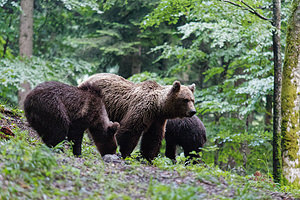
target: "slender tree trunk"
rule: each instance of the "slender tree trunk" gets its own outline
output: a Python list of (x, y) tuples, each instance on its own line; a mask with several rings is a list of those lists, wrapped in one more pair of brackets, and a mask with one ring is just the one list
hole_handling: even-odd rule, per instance
[(182, 73), (181, 80), (183, 84), (188, 84), (190, 80), (191, 66), (192, 65), (187, 65), (186, 70), (185, 69)]
[(133, 62), (132, 63), (131, 71), (131, 75), (137, 74), (141, 72), (141, 61), (140, 63), (139, 58), (134, 56), (135, 57), (132, 57)]
[(286, 43), (285, 56), (283, 71), (282, 100), (282, 153), (283, 159), (282, 163), (283, 169), (283, 179), (285, 184), (291, 184), (295, 185), (300, 186), (300, 135), (299, 109), (300, 103), (300, 0), (294, 0), (292, 4), (292, 14), (288, 26)]
[(131, 71), (131, 75), (138, 74), (136, 73), (141, 73), (141, 64), (142, 66), (141, 59), (141, 46), (138, 47), (139, 51), (132, 56), (132, 62), (131, 67), (132, 65)]
[(33, 8), (34, 0), (21, 0), (21, 8), (22, 10), (20, 18), (20, 29), (19, 44), (20, 56), (32, 57), (33, 43)]
[[(29, 59), (32, 55), (33, 49), (33, 10), (34, 0), (21, 0), (21, 8), (20, 25), (19, 46), (19, 52), (20, 56), (28, 57)], [(27, 95), (30, 91), (30, 84), (26, 81), (25, 81), (20, 85), (21, 89), (18, 92), (19, 103), (19, 107), (23, 109), (23, 104), (25, 99)]]
[(119, 69), (118, 74), (123, 77), (126, 78), (130, 77), (131, 75), (132, 65), (131, 67), (132, 62), (132, 58), (128, 55), (126, 56), (122, 56), (120, 59), (119, 65)]
[(206, 70), (207, 68), (208, 70), (208, 65), (207, 67), (208, 63), (206, 62), (202, 63), (199, 63), (200, 69), (199, 67), (198, 80), (197, 88), (199, 89), (203, 89), (204, 87), (204, 82), (205, 76), (203, 74)]
[(273, 121), (273, 174), (275, 182), (280, 182), (282, 175), (282, 167), (281, 146), (281, 91), (282, 79), (282, 75), (281, 64), (282, 66), (281, 57), (281, 52), (280, 50), (281, 46), (280, 42), (281, 20), (280, 13), (281, 4), (280, 0), (273, 0), (273, 24), (275, 28), (273, 35), (273, 42), (274, 64), (274, 101), (273, 114), (274, 112)]
[(266, 98), (266, 106), (265, 121), (265, 126), (264, 130), (267, 131), (271, 131), (271, 126), (272, 110), (272, 95), (267, 95)]

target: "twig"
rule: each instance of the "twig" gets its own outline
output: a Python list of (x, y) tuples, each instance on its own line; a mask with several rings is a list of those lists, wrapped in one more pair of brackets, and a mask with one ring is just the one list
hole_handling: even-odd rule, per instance
[(240, 0), (243, 4), (247, 6), (248, 8), (254, 12), (255, 12), (254, 8), (253, 8), (246, 3), (242, 0)]
[(222, 0), (225, 2), (233, 5), (238, 7), (243, 8), (247, 10), (249, 10), (244, 7), (240, 5), (233, 2), (226, 0)]
[(241, 2), (246, 6), (243, 6), (241, 5), (228, 0), (223, 0), (223, 2), (225, 2), (241, 8), (246, 10), (255, 15), (264, 20), (271, 21), (273, 20), (268, 18), (267, 18), (258, 13), (255, 9), (250, 6), (243, 1), (241, 0)]

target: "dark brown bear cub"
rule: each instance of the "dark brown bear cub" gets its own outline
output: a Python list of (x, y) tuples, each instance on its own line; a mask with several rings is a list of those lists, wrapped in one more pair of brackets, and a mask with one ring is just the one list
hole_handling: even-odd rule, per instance
[(167, 122), (165, 135), (166, 145), (166, 150), (165, 155), (169, 158), (175, 160), (176, 150), (176, 144), (182, 147), (184, 151), (184, 156), (195, 157), (199, 157), (196, 155), (191, 153), (192, 151), (199, 152), (201, 147), (205, 144), (206, 140), (206, 130), (202, 122), (196, 115), (189, 118), (183, 118), (169, 119)]
[(24, 107), (25, 115), (29, 123), (37, 132), (47, 146), (52, 147), (66, 139), (73, 142), (73, 154), (77, 156), (81, 155), (81, 147), (84, 131), (88, 128), (96, 145), (101, 155), (110, 154), (114, 154), (117, 147), (115, 138), (115, 134), (119, 125), (117, 122), (113, 123), (109, 120), (102, 98), (101, 91), (98, 89), (88, 85), (79, 89), (79, 88), (58, 82), (51, 81), (42, 83), (29, 93), (24, 102)]

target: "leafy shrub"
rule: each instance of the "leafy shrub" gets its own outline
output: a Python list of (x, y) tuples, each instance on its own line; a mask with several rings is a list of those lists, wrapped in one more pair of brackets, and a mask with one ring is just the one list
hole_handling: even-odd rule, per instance
[(34, 57), (30, 59), (21, 58), (9, 59), (0, 59), (0, 94), (2, 101), (6, 100), (13, 104), (17, 104), (17, 92), (20, 88), (20, 84), (25, 82), (25, 81), (29, 82), (32, 87), (34, 87), (38, 84), (45, 81), (54, 80), (77, 85), (77, 80), (87, 73), (91, 73), (94, 66), (89, 63), (82, 61), (77, 61), (73, 59), (61, 58), (56, 58), (52, 61), (40, 59), (42, 58)]
[(153, 72), (148, 72), (147, 71), (137, 74), (135, 74), (128, 79), (128, 80), (132, 81), (136, 83), (142, 82), (147, 80), (151, 80), (155, 81), (160, 84), (163, 85), (169, 85), (173, 83), (176, 79), (175, 77), (171, 78), (170, 77), (166, 77), (164, 78), (159, 75), (158, 74)]
[(33, 146), (25, 140), (18, 137), (17, 139), (12, 139), (7, 142), (3, 142), (0, 145), (0, 159), (3, 164), (1, 168), (1, 173), (5, 174), (10, 179), (18, 179), (23, 181), (29, 184), (39, 185), (39, 180), (49, 179), (53, 177), (52, 171), (57, 165), (55, 158), (50, 151), (49, 148), (44, 145), (39, 145)]
[[(205, 163), (214, 163), (220, 166), (220, 168), (228, 170), (234, 170), (239, 173), (243, 173), (252, 174), (256, 171), (260, 171), (264, 173), (270, 173), (272, 166), (272, 133), (264, 131), (260, 128), (251, 127), (247, 132), (243, 126), (243, 121), (233, 118), (221, 118), (218, 126), (213, 123), (211, 124), (207, 123), (208, 141), (206, 145), (206, 149), (204, 148), (203, 156)], [(215, 147), (210, 150), (206, 151), (207, 147)]]

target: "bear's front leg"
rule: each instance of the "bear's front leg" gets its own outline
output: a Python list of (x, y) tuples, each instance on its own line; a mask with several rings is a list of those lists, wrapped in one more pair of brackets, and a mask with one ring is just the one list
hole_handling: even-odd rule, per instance
[(125, 158), (129, 156), (137, 145), (137, 144), (142, 133), (145, 128), (145, 126), (140, 120), (136, 120), (133, 118), (127, 119), (129, 118), (125, 118), (125, 119), (121, 121), (119, 130), (117, 131), (116, 135), (116, 139), (119, 146), (122, 157)]
[(141, 133), (141, 132), (139, 133), (135, 132), (131, 130), (132, 131), (123, 131), (121, 130), (117, 132), (116, 137), (118, 145), (119, 145), (121, 154), (123, 158), (130, 156), (130, 155), (136, 146), (139, 140)]
[(73, 147), (72, 145), (73, 150), (73, 154), (76, 156), (80, 156), (81, 154), (82, 146), (81, 148), (82, 142), (84, 131), (86, 128), (87, 127), (82, 127), (79, 125), (77, 125), (82, 123), (80, 122), (73, 122), (70, 127), (68, 134), (68, 141), (74, 142), (73, 143)]
[(176, 160), (176, 143), (173, 141), (169, 139), (167, 141), (167, 138), (165, 138), (166, 140), (166, 147), (165, 156), (171, 159), (172, 160)]
[(141, 155), (149, 161), (153, 160), (158, 154), (160, 150), (161, 142), (164, 136), (165, 131), (166, 121), (166, 120), (161, 119), (163, 120), (157, 120), (153, 122), (147, 131), (143, 134), (141, 142)]

